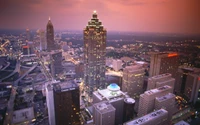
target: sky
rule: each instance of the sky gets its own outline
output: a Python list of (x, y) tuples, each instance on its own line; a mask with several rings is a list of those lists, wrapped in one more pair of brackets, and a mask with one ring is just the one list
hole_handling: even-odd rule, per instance
[(34, 29), (46, 29), (46, 25), (50, 15), (55, 30), (82, 30), (86, 27), (88, 20), (90, 20), (92, 16), (93, 11), (96, 10), (99, 18), (102, 22), (107, 31), (122, 31), (145, 32), (175, 33), (194, 34), (200, 34), (200, 0), (0, 0), (0, 29), (27, 29), (25, 28)]

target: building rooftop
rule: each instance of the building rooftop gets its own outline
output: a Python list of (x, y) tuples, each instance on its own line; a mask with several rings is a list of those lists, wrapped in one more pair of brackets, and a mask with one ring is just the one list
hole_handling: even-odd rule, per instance
[(144, 116), (136, 119), (128, 122), (123, 125), (142, 125), (153, 120), (154, 119), (156, 119), (160, 117), (161, 116), (167, 115), (165, 116), (168, 117), (168, 112), (166, 110), (162, 109), (155, 111)]
[(158, 79), (162, 78), (171, 77), (171, 74), (170, 73), (166, 73), (164, 74), (163, 74), (151, 77), (153, 79)]
[(115, 109), (109, 102), (105, 101), (101, 102), (100, 102), (93, 105), (98, 112), (102, 114), (104, 114), (108, 112), (115, 111)]
[(124, 101), (129, 104), (134, 104), (135, 102), (136, 101), (132, 98), (125, 98)]
[(171, 87), (167, 85), (160, 87), (146, 91), (145, 92), (144, 94), (149, 94), (147, 95), (154, 94), (160, 92), (165, 91), (172, 88), (173, 87)]
[(54, 88), (54, 91), (58, 92), (62, 92), (72, 90), (74, 90), (78, 88), (78, 85), (73, 81), (66, 81), (68, 82), (63, 82), (56, 84), (55, 84), (53, 88)]
[(173, 125), (190, 125), (190, 124), (184, 121), (180, 121), (177, 123)]
[(171, 98), (175, 98), (175, 95), (171, 93), (167, 93), (169, 94), (159, 97), (156, 97), (156, 100), (160, 102), (165, 101)]

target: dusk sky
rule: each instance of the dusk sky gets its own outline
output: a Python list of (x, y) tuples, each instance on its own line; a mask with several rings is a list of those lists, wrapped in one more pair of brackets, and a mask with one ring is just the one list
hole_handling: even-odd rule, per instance
[(200, 34), (200, 0), (0, 0), (0, 29), (24, 29), (28, 28), (31, 29), (46, 29), (46, 25), (50, 15), (55, 30), (82, 30), (86, 26), (88, 21), (92, 16), (93, 10), (96, 10), (99, 18), (102, 22), (105, 27), (108, 31), (123, 31), (146, 32), (152, 32), (175, 33), (179, 33)]

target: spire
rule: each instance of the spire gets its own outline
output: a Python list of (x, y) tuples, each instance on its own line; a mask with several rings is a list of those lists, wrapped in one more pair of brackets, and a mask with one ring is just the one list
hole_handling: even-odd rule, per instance
[(97, 13), (95, 9), (93, 12), (93, 14), (96, 14)]
[(50, 17), (49, 15), (49, 20), (51, 20)]

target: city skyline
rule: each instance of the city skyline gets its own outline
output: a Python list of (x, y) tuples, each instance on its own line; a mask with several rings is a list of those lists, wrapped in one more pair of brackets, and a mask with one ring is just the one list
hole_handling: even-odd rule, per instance
[(1, 0), (0, 5), (1, 9), (0, 16), (3, 20), (2, 20), (0, 25), (1, 29), (23, 29), (27, 28), (32, 29), (38, 29), (45, 28), (46, 21), (50, 15), (53, 23), (56, 30), (82, 30), (90, 16), (90, 14), (93, 10), (97, 10), (97, 13), (104, 23), (105, 27), (110, 31), (122, 31), (145, 32), (152, 32), (173, 33), (200, 34), (200, 24), (198, 23), (200, 20), (199, 15), (198, 0), (178, 0), (174, 1), (170, 0), (129, 0), (125, 2), (121, 0), (109, 0), (105, 1), (93, 0), (76, 0), (64, 1), (62, 0), (58, 2), (54, 0), (47, 1), (45, 0), (37, 0), (31, 1), (27, 0), (7, 1)]

